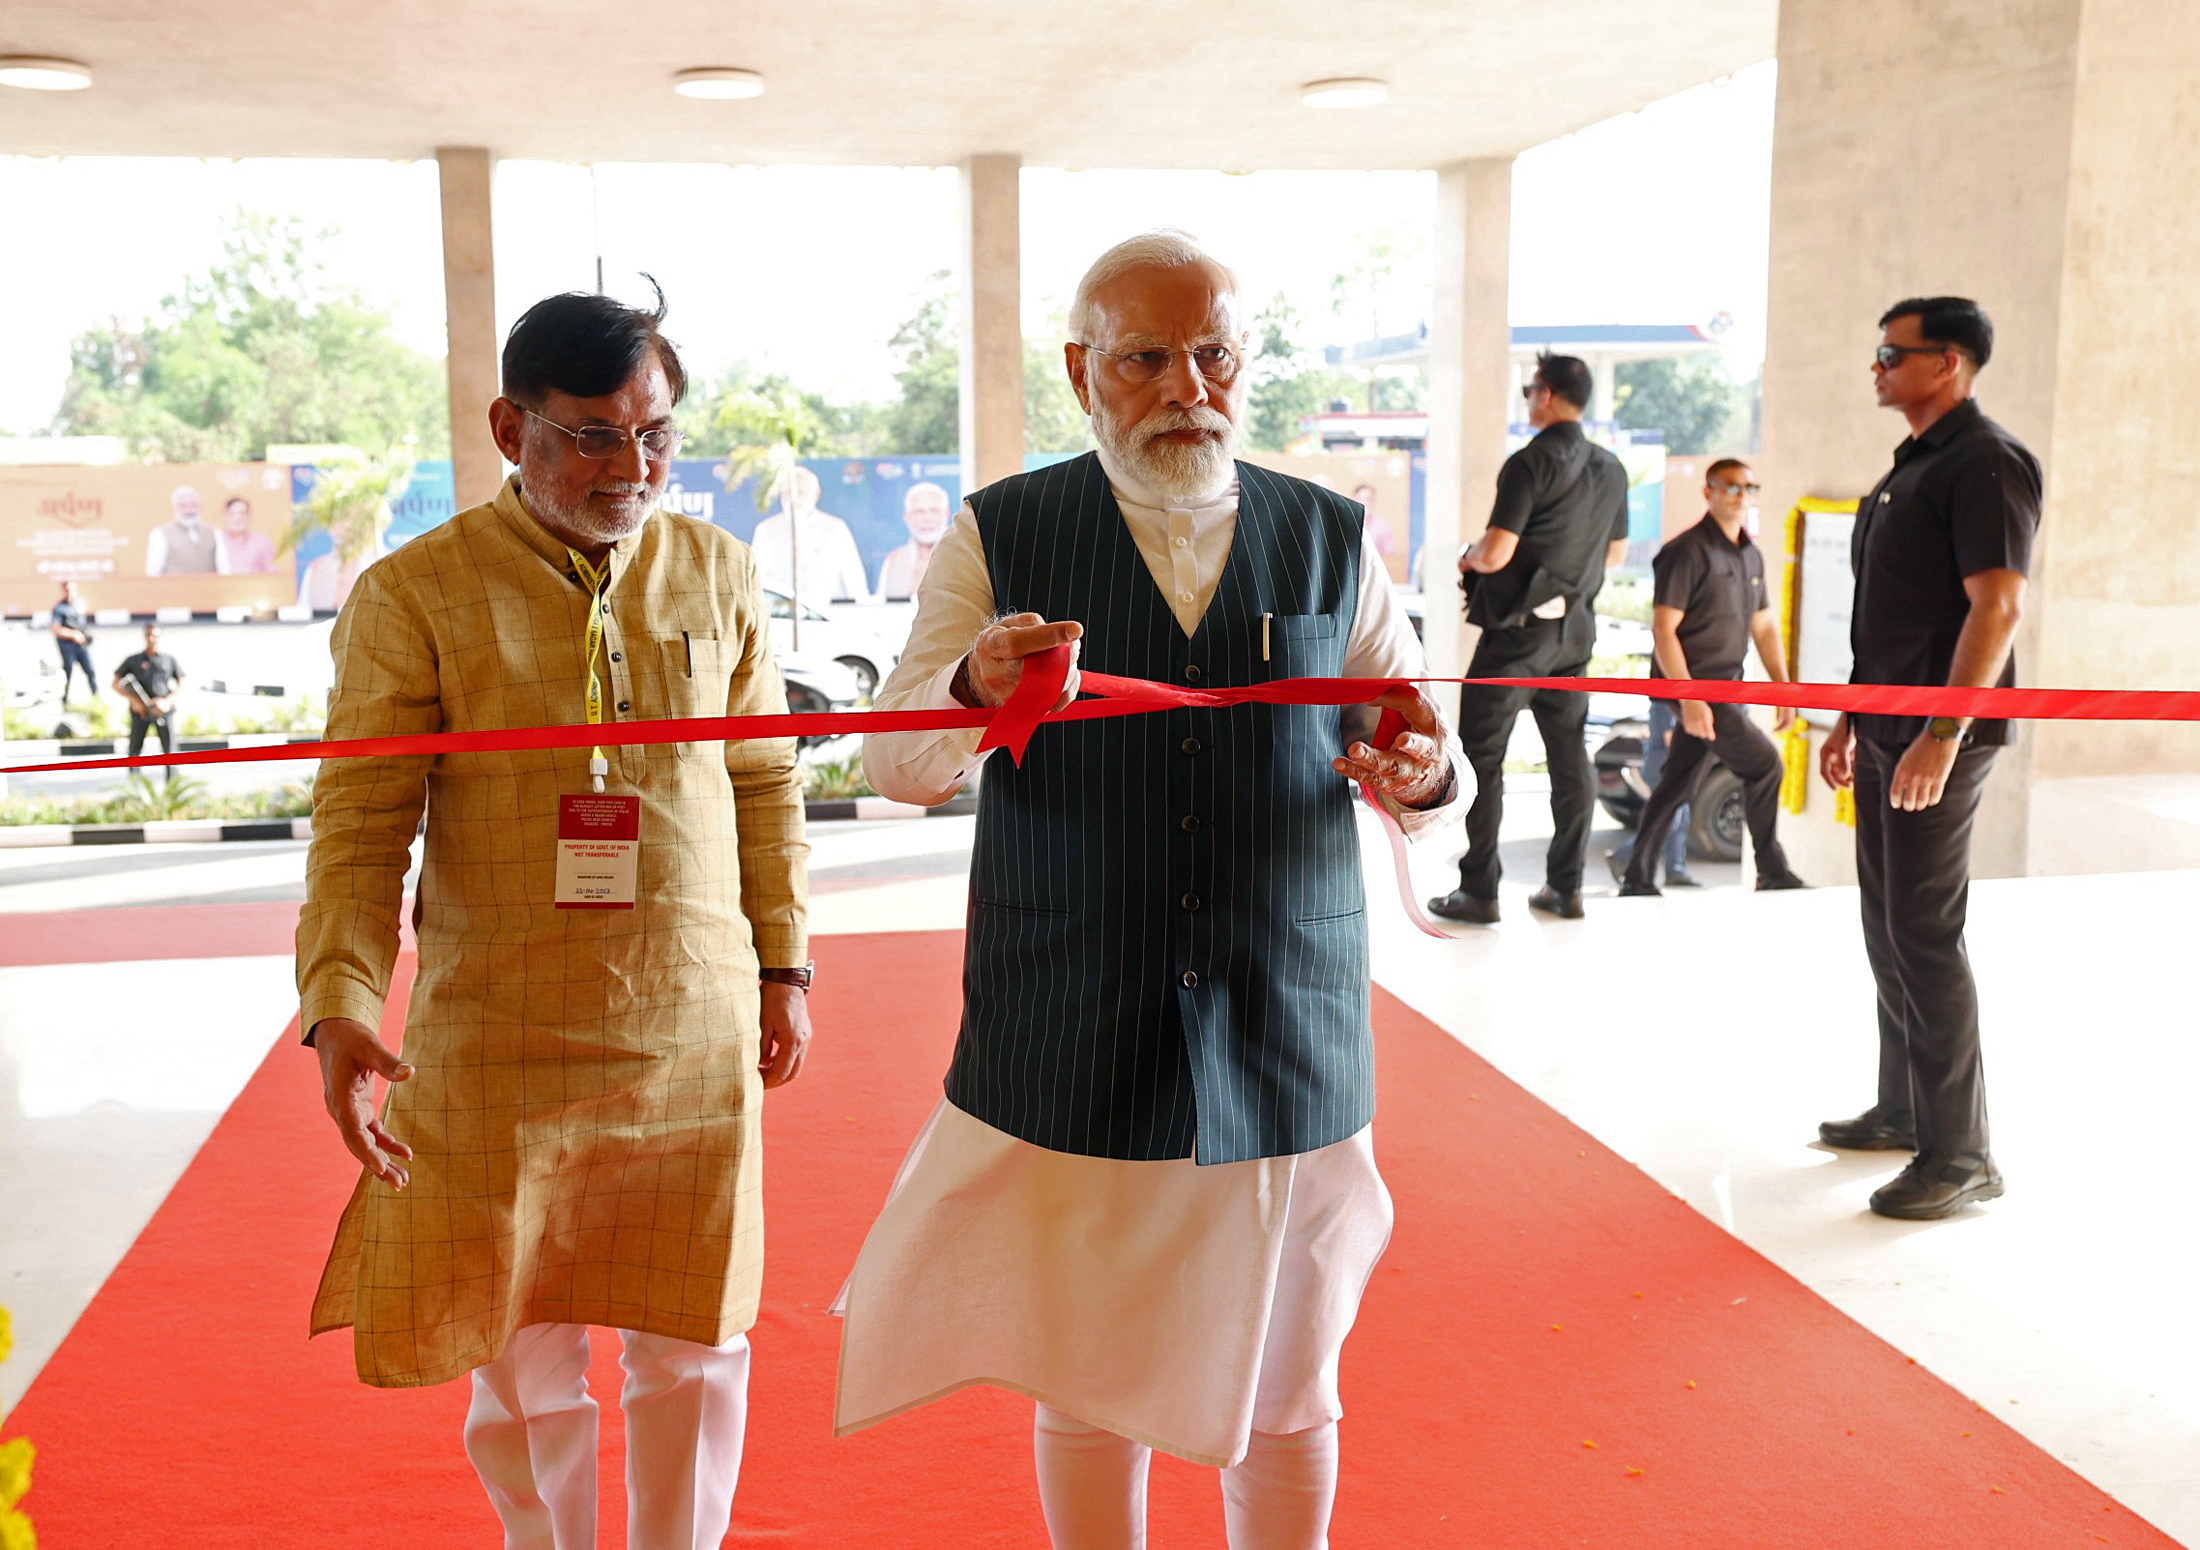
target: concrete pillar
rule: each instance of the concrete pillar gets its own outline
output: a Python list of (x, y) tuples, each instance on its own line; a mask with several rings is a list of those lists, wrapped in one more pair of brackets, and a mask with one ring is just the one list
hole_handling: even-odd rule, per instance
[(1019, 156), (981, 155), (968, 158), (960, 166), (960, 213), (963, 244), (963, 338), (960, 353), (959, 438), (966, 492), (1022, 471), (1024, 454), (1023, 353), (1020, 312)]
[(1470, 633), (1460, 618), (1457, 558), (1462, 543), (1478, 536), (1486, 524), (1516, 391), (1508, 322), (1511, 159), (1495, 158), (1459, 162), (1439, 169), (1429, 367), (1429, 429), (1422, 576), (1425, 600), (1424, 629), (1432, 673), (1458, 675), (1471, 654)]
[(1615, 418), (1617, 406), (1617, 385), (1616, 380), (1617, 358), (1607, 352), (1590, 356), (1588, 363), (1593, 373), (1593, 391), (1591, 404), (1587, 413), (1588, 419), (1608, 421)]
[[(2200, 185), (2200, 9), (2108, 0), (1785, 0), (1780, 13), (1762, 470), (1770, 531), (1799, 496), (1860, 497), (1881, 474), (1907, 427), (1873, 403), (1868, 359), (1880, 311), (1907, 294), (1956, 293), (1977, 298), (1996, 322), (1996, 354), (1978, 381), (1982, 406), (2032, 447), (2045, 465), (2048, 499), (2018, 646), (2021, 681), (2071, 687), (2185, 687), (2200, 681), (2199, 454), (2185, 422), (2200, 390), (2200, 298), (2200, 218), (2161, 190)], [(2200, 734), (2188, 726), (2035, 723), (1999, 758), (1977, 831), (1974, 874), (1982, 876), (2195, 863), (2200, 829), (2139, 816), (2148, 801), (2115, 798), (2134, 783), (2200, 771)], [(1803, 821), (1787, 824), (1798, 868), (1818, 883), (1851, 877), (1849, 835), (1831, 824), (1831, 799), (1815, 781)]]
[(503, 480), (503, 462), (489, 432), (487, 408), (499, 394), (499, 343), (496, 330), (491, 217), (492, 156), (484, 147), (439, 147), (436, 152), (439, 171), (447, 324), (447, 380), (456, 506), (461, 509), (492, 500)]

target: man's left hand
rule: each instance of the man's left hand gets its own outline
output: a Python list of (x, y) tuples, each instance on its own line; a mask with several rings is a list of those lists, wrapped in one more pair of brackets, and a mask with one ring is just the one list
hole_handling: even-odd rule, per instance
[(759, 1067), (766, 1090), (784, 1085), (799, 1076), (812, 1035), (807, 1006), (807, 993), (795, 986), (765, 980), (761, 984), (761, 1056)]
[(1890, 806), (1903, 811), (1924, 811), (1939, 803), (1960, 749), (1960, 739), (1940, 740), (1925, 732), (1918, 735), (1899, 760), (1890, 783)]
[(1366, 784), (1406, 809), (1434, 807), (1447, 793), (1453, 770), (1443, 751), (1443, 723), (1432, 699), (1417, 685), (1397, 685), (1368, 703), (1378, 708), (1398, 711), (1408, 726), (1389, 750), (1376, 749), (1364, 742), (1354, 742), (1332, 765), (1341, 775)]
[(1776, 732), (1786, 732), (1793, 726), (1797, 715), (1795, 707), (1783, 705), (1775, 707), (1774, 728)]

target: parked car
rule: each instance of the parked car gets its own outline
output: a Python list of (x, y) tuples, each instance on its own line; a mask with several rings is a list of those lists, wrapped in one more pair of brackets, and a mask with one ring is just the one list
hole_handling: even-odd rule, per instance
[[(1691, 802), (1689, 853), (1698, 859), (1734, 862), (1741, 858), (1746, 819), (1741, 781), (1720, 763), (1705, 760)], [(1638, 826), (1649, 790), (1640, 773), (1648, 731), (1647, 719), (1630, 717), (1611, 722), (1608, 735), (1592, 755), (1599, 801), (1607, 813), (1629, 830)]]
[[(805, 661), (829, 660), (837, 662), (855, 676), (860, 698), (868, 700), (901, 657), (908, 630), (908, 614), (851, 606), (828, 613), (810, 604), (802, 610), (800, 652)], [(767, 588), (765, 594), (771, 614), (771, 636), (774, 652), (783, 664), (794, 647), (794, 604), (790, 596)]]
[[(805, 640), (805, 655), (776, 654), (790, 712), (807, 713), (856, 710), (860, 698), (858, 678), (851, 670), (834, 660), (809, 657)], [(816, 734), (798, 738), (798, 746), (807, 747), (833, 741), (833, 735)]]

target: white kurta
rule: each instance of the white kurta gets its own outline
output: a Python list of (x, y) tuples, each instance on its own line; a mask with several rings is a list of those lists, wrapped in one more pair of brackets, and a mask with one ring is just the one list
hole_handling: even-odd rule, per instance
[[(1008, 1135), (943, 1101), (914, 1145), (837, 1305), (845, 1317), (835, 1432), (847, 1434), (974, 1382), (1011, 1388), (1076, 1417), (1197, 1463), (1225, 1467), (1243, 1458), (1250, 1430), (1289, 1434), (1338, 1418), (1337, 1360), (1367, 1281), (1388, 1240), (1392, 1205), (1375, 1165), (1369, 1129), (1316, 1152), (1203, 1167), (1191, 1160), (1125, 1161), (1049, 1151)], [(954, 667), (996, 608), (977, 526), (967, 506), (931, 559), (908, 649), (876, 701), (881, 709), (949, 707)], [(1170, 501), (1139, 487), (1103, 451), (1101, 459), (1131, 532), (1181, 628), (1195, 632), (1220, 580), (1237, 524), (1236, 484), (1202, 500)], [(881, 794), (931, 805), (956, 793), (977, 765), (977, 732), (874, 734), (865, 740), (865, 770)], [(1361, 584), (1343, 670), (1349, 676), (1416, 677), (1426, 663), (1371, 540), (1363, 540)], [(1459, 769), (1450, 804), (1399, 816), (1410, 834), (1444, 822), (1468, 783)]]

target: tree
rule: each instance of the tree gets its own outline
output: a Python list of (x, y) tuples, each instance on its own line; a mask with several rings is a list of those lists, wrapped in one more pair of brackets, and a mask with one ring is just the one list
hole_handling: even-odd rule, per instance
[(334, 233), (308, 234), (297, 221), (237, 211), (224, 222), (222, 258), (162, 302), (155, 318), (139, 326), (115, 319), (73, 341), (71, 371), (52, 429), (59, 434), (120, 434), (134, 456), (153, 461), (252, 460), (274, 442), (336, 442), (376, 449), (405, 444), (420, 456), (448, 455), (447, 393), (442, 365), (396, 340), (388, 313), (356, 289), (337, 287), (326, 279), (315, 250)]
[(1749, 395), (1714, 357), (1696, 356), (1620, 363), (1615, 370), (1616, 423), (1622, 428), (1663, 430), (1668, 451), (1676, 455), (1693, 455), (1745, 449), (1750, 437)]
[[(901, 401), (882, 412), (891, 452), (904, 455), (955, 455), (960, 445), (959, 403), (960, 393), (959, 330), (947, 273), (934, 274), (931, 290), (893, 336), (889, 345), (903, 357), (897, 376)], [(1058, 350), (1027, 339), (1023, 358), (1025, 445), (1030, 452), (1076, 452), (1088, 445), (1086, 417), (1065, 374)]]
[(1253, 356), (1246, 366), (1252, 378), (1248, 393), (1246, 439), (1250, 450), (1281, 452), (1302, 435), (1301, 420), (1324, 410), (1331, 400), (1357, 397), (1361, 386), (1351, 374), (1317, 365), (1314, 353), (1296, 342), (1304, 320), (1282, 292), (1278, 292), (1253, 320)]

